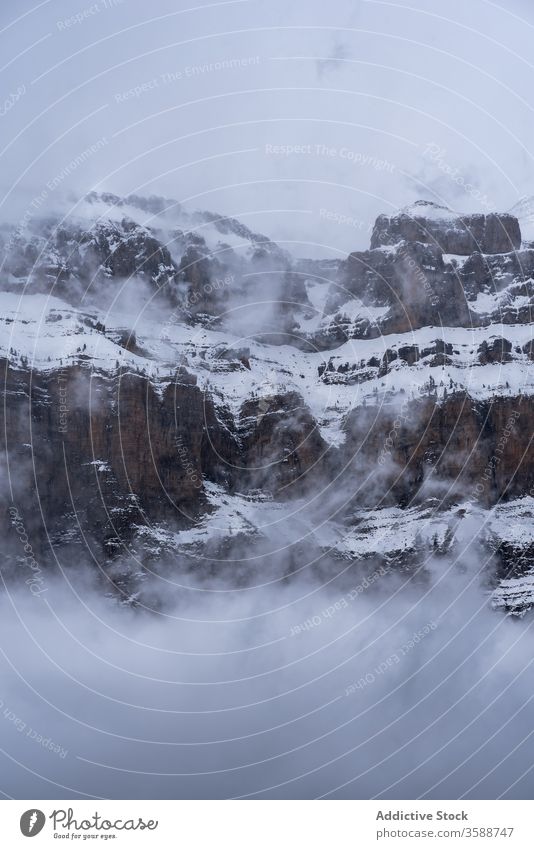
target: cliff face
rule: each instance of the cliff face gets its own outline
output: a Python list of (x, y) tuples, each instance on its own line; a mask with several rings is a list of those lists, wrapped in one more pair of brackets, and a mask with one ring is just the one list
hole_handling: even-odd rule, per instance
[[(111, 198), (105, 201), (121, 214), (106, 220), (45, 225), (28, 235), (14, 234), (4, 242), (4, 276), (1, 282), (1, 373), (5, 394), (1, 435), (5, 464), (3, 530), (11, 540), (10, 505), (21, 511), (35, 552), (48, 564), (63, 550), (92, 553), (95, 563), (112, 563), (134, 551), (139, 563), (165, 552), (196, 557), (209, 550), (212, 559), (239, 540), (246, 548), (268, 538), (273, 514), (296, 510), (300, 517), (285, 534), (314, 555), (363, 563), (376, 555), (411, 569), (421, 562), (421, 541), (431, 526), (433, 551), (444, 524), (448, 528), (439, 546), (450, 547), (460, 518), (482, 511), (488, 529), (479, 543), (492, 552), (494, 577), (499, 583), (498, 605), (524, 610), (534, 599), (516, 584), (533, 570), (531, 539), (522, 532), (511, 539), (500, 516), (505, 504), (510, 527), (523, 527), (526, 515), (534, 516), (534, 394), (531, 311), (534, 250), (521, 249), (518, 221), (509, 215), (457, 217), (430, 205), (377, 220), (370, 250), (351, 254), (346, 261), (293, 261), (272, 242), (235, 221), (200, 213), (197, 232), (183, 212), (169, 225), (169, 201)], [(400, 556), (388, 525), (393, 509), (396, 522), (408, 522), (415, 536)], [(151, 215), (166, 214), (152, 229), (127, 217), (145, 208)], [(121, 579), (121, 592), (135, 582), (133, 574)]]
[(375, 334), (403, 333), (429, 325), (442, 323), (447, 326), (468, 326), (470, 322), (469, 308), (460, 277), (452, 267), (444, 262), (442, 254), (435, 247), (418, 242), (403, 244), (393, 252), (374, 250), (351, 254), (348, 259), (347, 280), (347, 290), (370, 306), (378, 304), (388, 308), (375, 330)]
[(462, 391), (440, 401), (431, 397), (415, 401), (401, 409), (358, 408), (350, 413), (347, 419), (347, 440), (344, 448), (347, 458), (357, 466), (363, 462), (369, 468), (376, 468), (380, 483), (374, 482), (374, 498), (381, 504), (409, 504), (429, 490), (447, 501), (462, 500), (481, 503), (486, 506), (521, 496), (534, 488), (534, 406), (530, 398), (518, 397), (499, 398), (474, 403), (469, 395)]
[(486, 254), (499, 254), (517, 250), (521, 244), (521, 234), (518, 219), (509, 214), (477, 214), (462, 216), (452, 214), (448, 209), (429, 202), (417, 202), (408, 211), (392, 216), (380, 215), (376, 221), (371, 238), (371, 248), (395, 244), (402, 240), (435, 245), (444, 253), (468, 256), (476, 251)]
[(209, 507), (205, 496), (204, 481), (219, 484), (231, 492), (239, 488), (267, 490), (272, 496), (286, 499), (304, 491), (306, 474), (321, 461), (328, 448), (318, 432), (312, 416), (300, 397), (294, 393), (245, 402), (236, 419), (223, 407), (216, 408), (211, 394), (198, 388), (196, 379), (184, 371), (162, 386), (148, 376), (120, 370), (110, 376), (91, 372), (85, 364), (43, 374), (14, 368), (5, 360), (0, 364), (6, 399), (0, 439), (16, 503), (23, 502), (43, 551), (47, 531), (54, 538), (82, 539), (84, 533), (111, 554), (119, 539), (128, 540), (135, 525), (170, 520), (176, 528), (190, 528)]
[[(197, 516), (202, 500), (200, 487), (195, 483), (202, 480), (203, 466), (217, 473), (213, 447), (225, 442), (213, 414), (213, 409), (196, 386), (175, 382), (158, 395), (149, 379), (140, 375), (119, 372), (111, 376), (95, 374), (80, 366), (71, 366), (44, 374), (14, 369), (4, 361), (2, 365), (7, 399), (2, 441), (16, 489), (15, 500), (30, 501), (32, 521), (61, 537), (68, 523), (70, 534), (79, 537), (84, 532), (106, 547), (111, 539), (126, 535), (131, 524), (170, 515), (182, 526), (186, 516)], [(187, 470), (179, 460), (178, 447), (187, 459)]]

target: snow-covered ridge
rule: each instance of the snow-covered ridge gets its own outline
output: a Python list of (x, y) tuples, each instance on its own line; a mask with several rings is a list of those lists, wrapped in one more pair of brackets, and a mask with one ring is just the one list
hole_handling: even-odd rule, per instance
[[(0, 356), (39, 371), (49, 371), (76, 364), (111, 375), (120, 367), (142, 372), (160, 386), (175, 378), (177, 363), (185, 366), (201, 388), (207, 388), (237, 415), (248, 398), (292, 391), (299, 393), (311, 411), (326, 441), (337, 446), (343, 441), (343, 423), (346, 413), (358, 406), (385, 400), (400, 403), (431, 392), (439, 397), (462, 389), (479, 401), (497, 396), (534, 395), (534, 364), (523, 349), (532, 338), (532, 325), (515, 325), (468, 328), (422, 328), (415, 332), (348, 341), (331, 353), (303, 351), (289, 345), (268, 345), (252, 339), (246, 340), (249, 368), (242, 363), (242, 337), (177, 320), (163, 322), (160, 310), (147, 308), (140, 315), (134, 301), (129, 315), (124, 303), (117, 311), (79, 310), (58, 298), (45, 295), (23, 295), (1, 293), (2, 313), (0, 320)], [(480, 349), (505, 335), (513, 347), (509, 362), (481, 362)], [(435, 365), (436, 355), (432, 352), (410, 364), (410, 352), (432, 350), (437, 338), (451, 347), (442, 365)], [(125, 347), (124, 338), (134, 331), (137, 353)], [(380, 367), (387, 352), (387, 371)]]
[(207, 211), (189, 211), (181, 204), (175, 200), (153, 196), (147, 198), (131, 194), (125, 198), (109, 193), (90, 192), (76, 207), (78, 215), (83, 219), (91, 219), (97, 216), (101, 219), (108, 217), (114, 220), (120, 220), (127, 217), (147, 227), (168, 232), (178, 228), (195, 234), (203, 239), (213, 250), (222, 245), (229, 245), (232, 249), (248, 253), (252, 250), (261, 249), (278, 255), (285, 253), (273, 241), (263, 234), (255, 232), (238, 219)]
[(455, 212), (448, 207), (431, 202), (433, 201), (418, 200), (411, 204), (401, 208), (398, 214), (406, 215), (413, 218), (418, 217), (434, 221), (453, 221), (459, 217), (459, 214)]

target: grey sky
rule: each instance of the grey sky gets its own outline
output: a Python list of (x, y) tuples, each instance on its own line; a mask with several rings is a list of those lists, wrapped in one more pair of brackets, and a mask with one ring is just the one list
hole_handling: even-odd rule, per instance
[[(534, 192), (531, 144), (534, 134), (532, 37), (534, 33), (534, 14), (527, 3), (511, 0), (503, 7), (487, 0), (465, 2), (354, 0), (292, 2), (251, 0), (198, 4), (188, 0), (97, 0), (93, 3), (50, 0), (37, 4), (8, 0), (0, 10), (3, 66), (1, 108), (2, 218), (20, 217), (29, 202), (75, 158), (101, 140), (100, 148), (67, 176), (45, 202), (49, 205), (61, 196), (97, 188), (124, 193), (162, 193), (196, 206), (239, 216), (252, 227), (270, 234), (300, 254), (342, 253), (368, 244), (367, 228), (377, 214), (426, 196), (463, 210), (511, 207), (521, 196)], [(301, 146), (297, 152), (282, 154), (275, 146)]]

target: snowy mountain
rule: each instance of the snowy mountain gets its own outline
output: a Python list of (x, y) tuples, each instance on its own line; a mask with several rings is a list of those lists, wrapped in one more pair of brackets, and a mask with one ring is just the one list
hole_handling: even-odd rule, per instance
[[(366, 573), (382, 567), (422, 574), (437, 557), (461, 567), (463, 552), (475, 548), (485, 591), (493, 607), (522, 613), (534, 605), (533, 336), (534, 250), (522, 245), (518, 219), (510, 214), (460, 216), (426, 201), (377, 220), (368, 251), (353, 253), (343, 262), (297, 259), (234, 219), (205, 212), (187, 212), (174, 200), (91, 194), (61, 218), (34, 219), (23, 228), (2, 228), (0, 291), (0, 347), (6, 399), (2, 432), (11, 500), (24, 514), (41, 558), (53, 568), (54, 550), (68, 551), (76, 561), (88, 545), (102, 568), (104, 590), (134, 604), (147, 592), (149, 572), (230, 570), (239, 582), (253, 579), (238, 566), (244, 551), (255, 556), (260, 570), (282, 543), (287, 552), (277, 567), (290, 574), (304, 561), (321, 574)], [(10, 553), (8, 573), (16, 581), (23, 559)]]

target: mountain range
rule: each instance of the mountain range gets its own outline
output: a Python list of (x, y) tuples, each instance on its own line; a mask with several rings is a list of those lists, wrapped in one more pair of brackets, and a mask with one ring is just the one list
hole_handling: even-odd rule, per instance
[(494, 609), (524, 615), (534, 604), (534, 537), (533, 360), (534, 248), (522, 232), (534, 206), (527, 198), (509, 213), (461, 215), (427, 200), (377, 218), (368, 250), (353, 252), (343, 260), (299, 258), (236, 219), (207, 212), (190, 212), (171, 199), (90, 193), (65, 214), (32, 217), (21, 226), (7, 223), (0, 230), (0, 354), (5, 398), (1, 436), (5, 469), (3, 530), (8, 540), (2, 572), (8, 582), (27, 573), (27, 552), (19, 545), (14, 525), (22, 521), (42, 570), (80, 566), (93, 571), (104, 593), (123, 605), (165, 605), (152, 595), (153, 575), (211, 580), (224, 575), (235, 587), (270, 576), (287, 578), (304, 570), (319, 581), (396, 571), (424, 584), (430, 561), (461, 567), (466, 551), (480, 563), (481, 594)]

